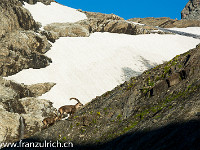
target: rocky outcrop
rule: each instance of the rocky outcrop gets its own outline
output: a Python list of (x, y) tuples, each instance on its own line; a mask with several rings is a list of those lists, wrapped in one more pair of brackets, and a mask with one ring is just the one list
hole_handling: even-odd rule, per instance
[(199, 27), (200, 25), (200, 21), (198, 20), (187, 20), (183, 19), (181, 20), (177, 20), (171, 19), (167, 17), (156, 18), (152, 17), (147, 17), (149, 18), (136, 18), (128, 19), (128, 21), (136, 22), (137, 23), (144, 24), (148, 26), (152, 26), (150, 29), (153, 29), (153, 26), (159, 26), (157, 27), (166, 28), (172, 28), (177, 27), (177, 28), (194, 27)]
[(50, 5), (52, 3), (50, 2), (55, 2), (55, 0), (19, 0), (23, 3), (24, 2), (26, 2), (30, 4), (36, 4), (37, 2), (41, 2), (46, 5)]
[(19, 140), (19, 127), (20, 123), (19, 121), (20, 115), (16, 113), (12, 113), (5, 110), (2, 106), (1, 104), (0, 106), (0, 136), (1, 134), (0, 138), (0, 142), (10, 142)]
[(88, 30), (82, 26), (78, 23), (53, 23), (51, 24), (50, 24), (44, 27), (44, 31), (45, 30), (49, 32), (51, 32), (58, 33), (56, 34), (60, 37), (87, 37), (91, 34), (89, 34), (89, 30)]
[(41, 36), (32, 31), (16, 31), (8, 34), (0, 41), (0, 75), (2, 76), (6, 76), (14, 74), (22, 70), (22, 69), (33, 68), (42, 68), (47, 66), (51, 63), (51, 59), (43, 54), (49, 50), (51, 46), (49, 42), (47, 40), (45, 36)]
[(41, 33), (39, 34), (46, 36), (46, 37), (49, 41), (53, 43), (58, 39), (59, 39), (59, 32), (50, 31), (46, 31), (44, 30), (39, 32)]
[(54, 83), (37, 83), (39, 84), (35, 84), (26, 86), (26, 87), (34, 97), (36, 97), (40, 96), (45, 93), (49, 91), (54, 85), (57, 85)]
[(40, 68), (48, 66), (51, 61), (52, 60), (43, 54), (50, 49), (51, 45), (47, 40), (45, 36), (42, 36), (34, 32), (39, 29), (39, 23), (36, 23), (29, 11), (22, 7), (22, 4), (17, 0), (2, 0), (0, 3), (0, 11), (2, 11), (0, 14), (0, 39), (1, 37), (0, 46), (0, 76), (6, 76), (14, 74), (24, 69), (29, 68)]
[(118, 16), (114, 14), (106, 14), (95, 12), (91, 12), (83, 11), (79, 9), (78, 11), (82, 12), (82, 13), (86, 14), (86, 15), (88, 19), (93, 19), (108, 20), (125, 20), (123, 18)]
[[(0, 127), (1, 125), (0, 132), (0, 142), (14, 142), (18, 140), (23, 137), (24, 138), (26, 138), (32, 135), (36, 132), (41, 130), (43, 127), (42, 120), (47, 117), (52, 115), (56, 112), (55, 108), (53, 108), (52, 104), (50, 101), (33, 98), (24, 98), (18, 100), (17, 104), (21, 106), (24, 111), (25, 112), (10, 112), (3, 108), (3, 105), (0, 105)], [(22, 122), (21, 123), (20, 117), (23, 118)], [(23, 126), (23, 128), (20, 127)], [(23, 134), (23, 135), (20, 134), (24, 133)]]
[[(41, 95), (49, 91), (55, 84), (53, 83), (47, 83), (31, 85), (26, 85), (15, 83), (16, 82), (6, 80), (0, 77), (0, 117), (0, 142), (13, 142), (19, 140), (20, 138), (27, 137), (31, 136), (34, 133), (41, 130), (43, 126), (42, 121), (45, 118), (51, 116), (56, 113), (56, 111), (51, 102), (47, 100), (43, 100), (35, 98), (36, 97)], [(23, 118), (22, 120), (19, 118)]]
[(0, 38), (5, 37), (5, 34), (19, 29), (21, 28), (25, 30), (29, 30), (36, 29), (34, 30), (38, 29), (38, 25), (35, 21), (31, 15), (29, 11), (22, 7), (22, 4), (17, 0), (1, 0), (0, 3)]
[(0, 3), (0, 60), (0, 130), (0, 142), (14, 142), (24, 137), (28, 137), (37, 131), (41, 130), (42, 126), (42, 121), (44, 117), (47, 117), (55, 113), (55, 109), (50, 101), (37, 99), (35, 98), (49, 91), (55, 84), (53, 83), (44, 83), (33, 85), (26, 85), (17, 83), (3, 79), (1, 76), (6, 76), (14, 74), (24, 69), (29, 68), (36, 68), (36, 69), (48, 66), (51, 62), (51, 59), (44, 55), (50, 48), (51, 46), (46, 37), (41, 34), (37, 33), (37, 32), (41, 24), (36, 23), (29, 11), (22, 7), (22, 3), (18, 0), (1, 0)]
[[(53, 23), (48, 25), (44, 27), (45, 31), (46, 32), (50, 32), (55, 34), (59, 36), (60, 37), (87, 37), (92, 33), (97, 32), (101, 32), (120, 33), (133, 35), (144, 34), (150, 34), (151, 32), (149, 29), (149, 28), (142, 26), (130, 23), (123, 20), (110, 20), (92, 19), (87, 19), (89, 20), (84, 20), (74, 23)], [(57, 38), (57, 36), (56, 35), (54, 39), (51, 35), (51, 41), (55, 41)]]
[(40, 130), (44, 127), (43, 126), (42, 120), (47, 117), (52, 116), (57, 113), (56, 109), (52, 106), (52, 102), (51, 102), (48, 100), (39, 99), (33, 98), (22, 98), (24, 99), (20, 99), (19, 101), (23, 107), (25, 111), (26, 112), (21, 114), (21, 115), (24, 119), (24, 127), (25, 125), (24, 134), (24, 138), (29, 137), (35, 133), (35, 132), (42, 131)]
[(93, 20), (91, 19), (90, 21), (92, 32), (104, 32), (117, 33), (121, 33), (133, 35), (144, 34), (150, 34), (150, 31), (144, 27), (139, 25), (133, 24), (130, 23), (123, 20), (99, 20), (97, 19)]
[(189, 1), (186, 5), (184, 9), (183, 9), (181, 13), (181, 17), (182, 19), (193, 20), (200, 20), (200, 0), (189, 0)]

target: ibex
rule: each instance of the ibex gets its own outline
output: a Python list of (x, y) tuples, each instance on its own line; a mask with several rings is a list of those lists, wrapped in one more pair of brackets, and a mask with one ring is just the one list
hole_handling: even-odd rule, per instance
[(57, 113), (55, 116), (48, 117), (43, 119), (43, 122), (42, 120), (44, 127), (42, 128), (46, 128), (50, 125), (53, 125), (56, 121), (61, 119), (62, 118), (58, 117)]
[(78, 102), (76, 105), (66, 105), (59, 108), (58, 111), (59, 112), (61, 116), (60, 116), (62, 119), (63, 114), (66, 113), (70, 115), (70, 117), (75, 113), (77, 109), (83, 106), (83, 104), (76, 98), (70, 98), (70, 100), (74, 99), (75, 100)]

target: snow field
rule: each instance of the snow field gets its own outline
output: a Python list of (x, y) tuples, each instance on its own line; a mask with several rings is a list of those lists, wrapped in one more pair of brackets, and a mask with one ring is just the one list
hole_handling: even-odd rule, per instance
[(30, 11), (32, 15), (35, 20), (42, 23), (42, 26), (44, 26), (48, 24), (58, 22), (58, 23), (73, 22), (71, 23), (76, 22), (82, 20), (87, 19), (86, 15), (85, 14), (80, 12), (75, 9), (59, 4), (55, 2), (51, 2), (51, 4), (49, 5), (44, 5), (43, 3), (39, 2), (38, 2), (34, 5), (29, 4), (25, 2), (25, 3), (24, 7)]
[(171, 59), (177, 55), (183, 53), (196, 46), (200, 40), (177, 35), (160, 35), (156, 34), (140, 35), (130, 35), (110, 33), (95, 33), (88, 37), (65, 37), (61, 38), (54, 43), (51, 50), (45, 54), (52, 59), (53, 63), (48, 67), (40, 69), (30, 69), (24, 70), (12, 76), (7, 77), (7, 79), (14, 80), (21, 83), (28, 84), (32, 84), (48, 82), (55, 82), (56, 84), (50, 91), (38, 98), (51, 100), (54, 104), (54, 107), (58, 108), (63, 105), (76, 103), (76, 101), (69, 101), (69, 97), (75, 97), (85, 104), (97, 96), (101, 95), (107, 91), (111, 90), (125, 80), (125, 76), (123, 68), (128, 68), (140, 73), (148, 69), (144, 62), (145, 59), (150, 65), (160, 64)]

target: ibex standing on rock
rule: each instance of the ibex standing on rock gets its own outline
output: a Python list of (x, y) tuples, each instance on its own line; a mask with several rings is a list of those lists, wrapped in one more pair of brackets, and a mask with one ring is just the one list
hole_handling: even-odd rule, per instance
[(70, 100), (74, 99), (75, 100), (78, 102), (76, 105), (66, 105), (59, 108), (58, 111), (59, 112), (61, 116), (60, 116), (62, 119), (63, 114), (66, 113), (70, 115), (71, 116), (75, 113), (77, 109), (83, 106), (83, 104), (76, 98), (70, 98)]

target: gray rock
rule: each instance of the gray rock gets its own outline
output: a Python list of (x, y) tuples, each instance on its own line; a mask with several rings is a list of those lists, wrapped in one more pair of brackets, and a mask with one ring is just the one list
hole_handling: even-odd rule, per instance
[(50, 5), (51, 2), (56, 2), (53, 0), (19, 0), (23, 3), (24, 2), (26, 2), (30, 4), (36, 4), (37, 2), (41, 2), (46, 5)]
[(45, 93), (49, 91), (56, 83), (37, 83), (39, 84), (29, 85), (28, 84), (27, 88), (34, 97), (36, 97), (40, 96)]
[(42, 36), (32, 31), (17, 31), (7, 34), (0, 42), (0, 58), (1, 56), (0, 63), (1, 68), (0, 71), (0, 75), (2, 76), (6, 76), (14, 74), (22, 70), (22, 69), (31, 68), (40, 68), (48, 66), (51, 62), (51, 59), (45, 56), (44, 53), (45, 53), (49, 50), (51, 46), (45, 36)]
[(50, 24), (44, 27), (44, 28), (46, 31), (51, 32), (57, 33), (59, 37), (88, 37), (90, 34), (88, 29), (83, 26), (82, 26), (78, 23), (54, 23)]
[(118, 16), (114, 14), (105, 14), (97, 12), (91, 12), (83, 11), (79, 9), (78, 11), (79, 11), (86, 14), (87, 18), (90, 19), (94, 19), (109, 20), (125, 20), (123, 18)]
[(23, 8), (21, 3), (17, 0), (1, 0), (0, 3), (0, 38), (5, 36), (6, 33), (11, 32), (17, 30), (21, 28), (26, 29), (24, 30), (35, 29), (35, 31), (38, 27), (37, 23), (35, 21), (30, 13), (27, 9)]
[(181, 13), (181, 17), (182, 19), (195, 20), (200, 20), (200, 1), (198, 0), (190, 0), (186, 5), (184, 9), (183, 9)]
[(46, 37), (49, 41), (53, 43), (58, 39), (59, 39), (59, 33), (52, 31), (41, 31), (40, 34), (46, 36)]
[(42, 120), (47, 117), (51, 116), (56, 113), (56, 109), (52, 106), (52, 101), (34, 98), (41, 95), (49, 91), (55, 84), (53, 83), (44, 83), (32, 85), (27, 85), (16, 83), (12, 81), (6, 80), (1, 77), (0, 78), (0, 136), (0, 142), (14, 142), (18, 140), (23, 137), (26, 138), (30, 136), (34, 133), (41, 130), (43, 125)]
[[(47, 100), (43, 100), (34, 98), (24, 98), (17, 101), (20, 103), (24, 110), (24, 112), (22, 113), (17, 113), (9, 112), (0, 105), (0, 134), (1, 134), (0, 138), (0, 142), (13, 142), (21, 139), (19, 138), (21, 137), (27, 138), (36, 132), (41, 130), (43, 126), (42, 121), (43, 119), (56, 113), (56, 109), (53, 107), (51, 102)], [(20, 121), (20, 117), (23, 118), (23, 123), (21, 122)], [(23, 125), (23, 128), (19, 127)], [(23, 133), (25, 135), (20, 135)], [(24, 131), (19, 131), (22, 130)]]
[(0, 136), (1, 134), (0, 138), (0, 142), (10, 142), (15, 141), (19, 139), (19, 125), (20, 125), (19, 121), (20, 115), (18, 114), (9, 112), (5, 110), (2, 106), (1, 104), (0, 107)]

